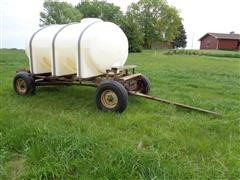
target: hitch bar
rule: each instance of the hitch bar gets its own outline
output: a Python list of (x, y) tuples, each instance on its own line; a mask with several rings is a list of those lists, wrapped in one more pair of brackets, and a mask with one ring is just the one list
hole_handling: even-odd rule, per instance
[(152, 100), (160, 102), (167, 104), (169, 104), (179, 107), (186, 109), (187, 109), (200, 112), (210, 114), (215, 116), (219, 116), (221, 115), (215, 112), (204, 109), (203, 109), (196, 107), (191, 106), (179, 103), (168, 100), (163, 99), (151, 96), (141, 93), (133, 91), (129, 91), (129, 94), (136, 96), (141, 97)]

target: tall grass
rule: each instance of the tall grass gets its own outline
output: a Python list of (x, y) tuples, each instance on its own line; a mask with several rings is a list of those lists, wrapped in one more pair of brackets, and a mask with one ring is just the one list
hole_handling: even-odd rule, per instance
[(17, 68), (27, 67), (27, 61), (23, 51), (15, 50), (0, 50), (0, 179), (148, 179), (240, 179), (239, 147), (240, 141), (239, 115), (240, 105), (240, 86), (239, 77), (240, 61), (232, 58), (221, 58), (201, 56), (184, 56), (180, 55), (172, 56), (163, 55), (163, 52), (145, 51), (140, 54), (130, 54), (128, 63), (138, 65), (138, 71), (148, 76), (152, 85), (151, 94), (157, 96), (216, 111), (224, 116), (216, 118), (203, 114), (179, 109), (169, 105), (165, 105), (134, 97), (129, 97), (128, 107), (123, 114), (105, 113), (97, 110), (94, 103), (95, 88), (73, 86), (43, 87), (37, 88), (35, 96), (26, 97), (17, 96), (12, 90), (12, 79)]
[(211, 50), (191, 50), (177, 49), (173, 49), (175, 50), (170, 50), (164, 53), (167, 55), (189, 55), (206, 56), (217, 57), (234, 58), (240, 58), (240, 52), (236, 51), (227, 51)]

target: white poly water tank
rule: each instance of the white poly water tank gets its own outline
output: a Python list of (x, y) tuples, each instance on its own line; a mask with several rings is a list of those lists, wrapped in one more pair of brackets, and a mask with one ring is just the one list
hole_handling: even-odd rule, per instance
[(127, 60), (128, 54), (128, 41), (126, 36), (122, 30), (116, 25), (110, 22), (105, 22), (99, 19), (93, 18), (82, 19), (81, 23), (75, 23), (63, 25), (52, 25), (44, 27), (34, 33), (27, 42), (26, 47), (26, 53), (29, 59), (30, 69), (31, 73), (35, 74), (50, 73), (54, 76), (59, 76), (75, 74), (80, 78), (87, 78), (100, 75), (106, 73), (106, 70), (116, 66), (123, 66)]

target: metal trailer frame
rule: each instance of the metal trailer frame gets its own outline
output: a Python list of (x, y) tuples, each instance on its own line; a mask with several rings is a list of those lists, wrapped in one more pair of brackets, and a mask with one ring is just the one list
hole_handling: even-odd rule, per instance
[(125, 87), (127, 91), (132, 91), (136, 89), (137, 85), (132, 82), (139, 80), (141, 76), (141, 74), (139, 73), (135, 73), (135, 70), (136, 66), (134, 65), (129, 65), (127, 66), (122, 66), (114, 67), (106, 71), (106, 74), (101, 75), (88, 78), (78, 78), (76, 74), (60, 76), (54, 76), (50, 73), (37, 74), (33, 74), (29, 71), (31, 70), (21, 69), (16, 71), (16, 73), (23, 72), (25, 72), (29, 74), (35, 81), (35, 86), (41, 86), (62, 85), (78, 85), (96, 87), (104, 80), (111, 80), (119, 82)]
[(121, 84), (127, 91), (129, 95), (131, 95), (145, 98), (151, 100), (160, 102), (166, 104), (174, 105), (174, 106), (203, 113), (212, 114), (210, 115), (216, 116), (220, 116), (218, 113), (204, 109), (187, 105), (156, 97), (151, 96), (147, 94), (141, 93), (141, 86), (138, 82), (143, 78), (142, 74), (138, 73), (135, 72), (136, 65), (126, 65), (128, 66), (123, 66), (113, 67), (110, 69), (106, 71), (106, 73), (98, 76), (87, 78), (79, 78), (76, 74), (56, 77), (57, 76), (52, 76), (51, 73), (39, 74), (33, 74), (28, 70), (22, 69), (15, 72), (19, 73), (23, 72), (26, 73), (33, 78), (36, 87), (37, 86), (42, 86), (65, 85), (75, 85), (95, 87), (97, 88), (100, 84), (106, 80), (116, 81), (117, 82)]

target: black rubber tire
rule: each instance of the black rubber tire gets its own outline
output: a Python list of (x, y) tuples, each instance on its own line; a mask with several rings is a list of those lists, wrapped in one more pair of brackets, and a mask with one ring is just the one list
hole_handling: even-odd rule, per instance
[[(96, 94), (96, 100), (95, 98), (97, 108), (104, 111), (111, 112), (117, 112), (122, 113), (125, 109), (127, 107), (128, 99), (128, 95), (127, 91), (124, 87), (123, 85), (116, 81), (110, 80), (105, 80), (97, 87)], [(118, 99), (117, 105), (115, 107), (111, 108), (105, 107), (101, 100), (102, 93), (107, 90), (111, 90), (110, 91), (114, 92)]]
[[(17, 72), (13, 80), (13, 87), (15, 91), (18, 95), (30, 95), (34, 94), (35, 90), (35, 81), (33, 77), (29, 73), (25, 72)], [(18, 89), (17, 84), (18, 80), (23, 80), (24, 84), (25, 83), (24, 87), (25, 91), (24, 92)]]
[(146, 76), (142, 75), (141, 74), (141, 78), (138, 83), (139, 83), (140, 87), (141, 87), (139, 92), (145, 94), (149, 94), (150, 90), (150, 82)]

